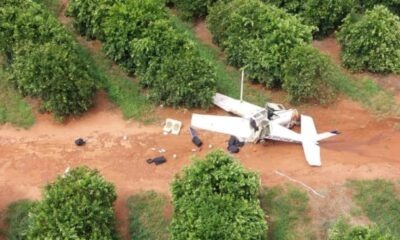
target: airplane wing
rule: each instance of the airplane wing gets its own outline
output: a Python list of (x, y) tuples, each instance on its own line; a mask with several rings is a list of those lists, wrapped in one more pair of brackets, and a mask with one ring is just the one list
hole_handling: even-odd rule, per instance
[(302, 115), (301, 116), (301, 132), (303, 149), (305, 154), (305, 157), (309, 165), (314, 166), (321, 166), (320, 149), (320, 148), (317, 141), (318, 140), (318, 136), (316, 128), (313, 120), (310, 116)]
[(249, 120), (238, 117), (222, 116), (206, 115), (196, 114), (192, 115), (191, 125), (192, 127), (205, 130), (231, 135), (241, 138), (245, 140), (249, 139), (254, 134), (254, 130), (250, 126)]
[(258, 106), (244, 101), (237, 100), (222, 94), (216, 93), (216, 94), (213, 99), (213, 103), (217, 106), (224, 110), (228, 112), (230, 112), (242, 117), (249, 117), (262, 110), (264, 110), (264, 108)]

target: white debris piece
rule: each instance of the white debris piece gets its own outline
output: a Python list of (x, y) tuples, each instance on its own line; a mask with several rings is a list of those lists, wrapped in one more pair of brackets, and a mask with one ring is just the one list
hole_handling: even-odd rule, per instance
[(167, 118), (169, 119), (166, 119), (165, 125), (163, 129), (163, 133), (166, 135), (170, 133), (174, 135), (179, 135), (182, 126), (182, 122), (177, 120), (171, 119)]

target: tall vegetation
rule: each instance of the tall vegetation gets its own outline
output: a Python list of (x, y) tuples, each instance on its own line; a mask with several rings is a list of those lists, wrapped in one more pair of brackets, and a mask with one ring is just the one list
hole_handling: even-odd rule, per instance
[(328, 230), (328, 240), (395, 240), (396, 238), (389, 234), (381, 231), (375, 226), (353, 226), (345, 219), (340, 219)]
[(196, 160), (192, 166), (184, 170), (182, 174), (176, 177), (172, 184), (172, 189), (174, 209), (174, 213), (171, 228), (171, 239), (175, 240), (182, 239), (212, 239), (231, 240), (262, 239), (267, 228), (263, 213), (260, 207), (258, 196), (260, 184), (257, 174), (245, 171), (235, 160), (221, 151), (216, 151), (207, 155), (204, 160)]
[(28, 200), (20, 200), (9, 205), (6, 210), (5, 215), (5, 222), (7, 226), (6, 234), (7, 240), (23, 240), (27, 239), (27, 232), (29, 228), (29, 214), (36, 204), (35, 202)]
[(79, 114), (85, 111), (91, 106), (96, 87), (96, 76), (90, 69), (77, 44), (56, 19), (41, 5), (30, 0), (24, 1), (11, 1), (5, 0), (0, 5), (0, 49), (6, 55), (7, 61), (10, 66), (12, 82), (23, 94), (41, 98), (43, 102), (42, 109), (53, 112), (58, 117), (62, 117)]
[(400, 21), (399, 17), (390, 12), (385, 6), (377, 6), (373, 9), (367, 11), (363, 16), (353, 15), (349, 15), (346, 19), (338, 34), (338, 38), (343, 47), (342, 59), (344, 65), (353, 71), (358, 71), (367, 70), (373, 72), (389, 72), (400, 73)]
[(113, 203), (116, 199), (115, 187), (101, 176), (97, 170), (92, 170), (85, 167), (80, 167), (74, 169), (63, 175), (58, 177), (56, 181), (46, 186), (44, 190), (43, 198), (31, 212), (29, 222), (29, 229), (26, 236), (29, 239), (117, 239), (115, 228), (115, 218), (113, 210)]
[(338, 75), (339, 70), (331, 61), (329, 57), (322, 54), (317, 50), (311, 46), (299, 46), (293, 50), (284, 66), (284, 78), (283, 89), (287, 91), (289, 99), (292, 103), (298, 103), (310, 101), (317, 101), (323, 104), (331, 102), (336, 98), (338, 91), (337, 86), (339, 83), (340, 74)]
[[(173, 106), (200, 107), (208, 107), (212, 101), (212, 97), (216, 90), (216, 76), (215, 69), (210, 61), (202, 57), (199, 49), (186, 33), (179, 30), (171, 19), (164, 5), (166, 1), (160, 0), (129, 0), (115, 2), (109, 9), (102, 22), (96, 25), (101, 26), (104, 37), (104, 48), (107, 55), (126, 69), (128, 73), (137, 75), (142, 86), (149, 90), (148, 95), (153, 101)], [(87, 1), (71, 1), (69, 9), (78, 9), (80, 5), (92, 4)], [(71, 11), (71, 15), (78, 19), (77, 22), (86, 21), (84, 17)], [(87, 27), (81, 33), (95, 26)]]
[(170, 3), (174, 4), (177, 8), (179, 11), (179, 13), (183, 19), (192, 20), (199, 17), (204, 17), (206, 16), (208, 12), (208, 8), (214, 3), (218, 1), (219, 0), (194, 0), (190, 1), (184, 0), (170, 0)]
[(103, 27), (102, 25), (106, 17), (108, 16), (109, 10), (114, 3), (124, 1), (122, 0), (96, 0), (88, 1), (74, 0), (70, 0), (67, 9), (67, 15), (74, 17), (73, 25), (76, 30), (81, 34), (93, 39), (93, 38), (104, 39)]
[(358, 0), (308, 0), (304, 1), (294, 0), (264, 0), (264, 2), (276, 5), (277, 6), (283, 8), (289, 12), (289, 13), (297, 15), (302, 21), (305, 24), (317, 27), (313, 34), (317, 38), (321, 38), (327, 36), (335, 31), (341, 24), (343, 19), (353, 10), (358, 10)]
[(208, 19), (208, 24), (216, 42), (225, 50), (227, 56), (228, 62), (234, 66), (241, 67), (245, 67), (247, 74), (251, 80), (262, 83), (270, 87), (281, 87), (283, 75), (283, 64), (289, 57), (290, 52), (297, 46), (310, 43), (312, 36), (312, 28), (302, 24), (297, 18), (274, 6), (264, 4), (258, 0), (235, 0), (229, 3), (220, 2), (211, 7)]
[(171, 205), (166, 196), (152, 191), (145, 192), (136, 194), (128, 198), (127, 203), (127, 207), (129, 211), (128, 217), (129, 223), (129, 232), (132, 240), (146, 240), (150, 239), (159, 240), (167, 240), (169, 236), (168, 228), (170, 223), (170, 217), (166, 214), (171, 207)]

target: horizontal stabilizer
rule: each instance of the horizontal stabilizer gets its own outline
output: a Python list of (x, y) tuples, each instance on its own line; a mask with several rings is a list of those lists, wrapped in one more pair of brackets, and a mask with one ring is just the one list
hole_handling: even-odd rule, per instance
[(318, 144), (314, 142), (305, 140), (302, 143), (303, 148), (306, 160), (310, 166), (321, 166), (320, 152), (320, 148)]
[(310, 116), (302, 115), (301, 116), (301, 129), (302, 143), (305, 156), (306, 160), (310, 166), (321, 166), (320, 152), (320, 148), (318, 145), (318, 136), (316, 128), (313, 120)]

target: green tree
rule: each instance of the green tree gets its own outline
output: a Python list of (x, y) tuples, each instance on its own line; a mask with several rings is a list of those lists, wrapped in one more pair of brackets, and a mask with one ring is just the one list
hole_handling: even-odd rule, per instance
[(336, 86), (339, 83), (337, 74), (339, 70), (335, 66), (328, 57), (322, 54), (317, 50), (311, 46), (299, 46), (293, 50), (284, 66), (284, 78), (283, 89), (288, 92), (289, 100), (293, 103), (298, 103), (310, 101), (317, 101), (322, 104), (330, 102), (336, 98), (338, 90)]
[(38, 45), (27, 42), (16, 50), (16, 53), (11, 66), (11, 80), (23, 94), (38, 97), (42, 99), (42, 110), (52, 112), (58, 117), (61, 118), (65, 116), (76, 115), (87, 111), (92, 104), (96, 86), (94, 80), (90, 77), (88, 66), (83, 62), (79, 53), (77, 53), (75, 43), (65, 44), (60, 46), (54, 43), (47, 43)]
[(30, 222), (27, 237), (33, 240), (57, 239), (86, 240), (106, 240), (117, 239), (115, 228), (115, 220), (113, 208), (113, 203), (116, 199), (115, 187), (101, 176), (97, 170), (92, 170), (86, 167), (78, 167), (61, 176), (58, 177), (56, 181), (46, 186), (43, 194), (43, 198), (33, 210), (30, 216)]
[(237, 67), (246, 67), (246, 72), (250, 79), (264, 84), (269, 87), (281, 87), (283, 76), (283, 64), (287, 60), (292, 49), (297, 46), (310, 43), (312, 39), (312, 28), (302, 24), (299, 19), (274, 6), (268, 4), (264, 4), (258, 0), (236, 0), (227, 4), (222, 2), (215, 5), (211, 8), (208, 23), (217, 41), (225, 51), (230, 64)]
[(197, 159), (191, 167), (184, 169), (182, 174), (176, 177), (172, 184), (172, 189), (174, 209), (174, 213), (171, 228), (171, 240), (204, 239), (236, 240), (257, 239), (262, 239), (267, 229), (267, 227), (264, 217), (258, 198), (260, 183), (258, 175), (252, 172), (248, 172), (231, 157), (220, 151), (216, 151), (207, 155), (204, 160)]
[(338, 39), (342, 45), (343, 49), (342, 56), (343, 64), (353, 71), (360, 71), (367, 70), (373, 72), (387, 73), (388, 72), (400, 73), (400, 21), (399, 17), (390, 12), (385, 6), (378, 5), (361, 16), (355, 15), (349, 15), (346, 19), (338, 34)]
[(123, 0), (71, 0), (68, 2), (67, 15), (73, 17), (74, 17), (73, 25), (76, 30), (81, 34), (93, 39), (93, 38), (104, 39), (103, 24), (108, 15), (110, 9), (114, 3), (122, 1)]
[(95, 80), (97, 76), (90, 68), (78, 45), (72, 37), (49, 11), (43, 6), (30, 0), (24, 1), (15, 1), (13, 4), (8, 0), (0, 4), (0, 50), (6, 54), (11, 71), (11, 81), (23, 94), (38, 97), (43, 101), (42, 109), (53, 112), (59, 118), (79, 114), (87, 110), (92, 104), (97, 84)]

